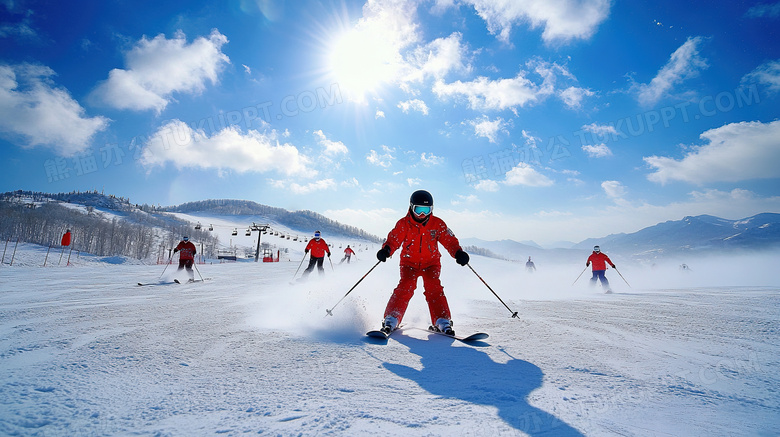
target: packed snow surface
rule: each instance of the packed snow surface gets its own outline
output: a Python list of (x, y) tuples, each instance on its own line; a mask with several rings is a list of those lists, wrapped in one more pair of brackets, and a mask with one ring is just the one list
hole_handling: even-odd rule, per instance
[(120, 435), (230, 435), (571, 436), (780, 436), (780, 292), (777, 276), (765, 277), (777, 264), (777, 257), (707, 266), (690, 262), (691, 271), (681, 272), (674, 266), (617, 266), (631, 287), (612, 270), (606, 271), (615, 293), (607, 294), (588, 286), (589, 271), (571, 285), (584, 266), (538, 266), (536, 273), (525, 273), (522, 265), (474, 256), (470, 264), (519, 318), (515, 319), (477, 276), (445, 255), (442, 276), (458, 334), (489, 332), (488, 340), (469, 345), (424, 331), (429, 322), (421, 290), (413, 297), (402, 329), (385, 342), (368, 339), (363, 333), (379, 327), (384, 307), (398, 279), (397, 258), (379, 265), (339, 305), (335, 304), (377, 262), (367, 255), (349, 264), (327, 263), (324, 277), (314, 272), (308, 282), (290, 284), (299, 262), (200, 264), (195, 276), (209, 279), (201, 283), (141, 286), (136, 283), (187, 277), (174, 267), (94, 260), (41, 268), (43, 252), (28, 249), (18, 255), (22, 264), (0, 266), (0, 434), (31, 436)]

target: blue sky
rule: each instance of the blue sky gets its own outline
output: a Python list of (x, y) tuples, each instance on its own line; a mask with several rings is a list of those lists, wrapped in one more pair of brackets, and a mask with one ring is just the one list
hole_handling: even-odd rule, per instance
[(168, 205), (213, 198), (245, 199), (292, 210), (308, 209), (383, 236), (405, 212), (410, 193), (427, 188), (435, 198), (435, 210), (461, 238), (532, 240), (542, 244), (626, 232), (687, 215), (710, 214), (731, 219), (780, 210), (780, 2), (715, 2), (703, 9), (699, 2), (677, 1), (634, 2), (595, 0), (503, 0), (241, 1), (73, 2), (66, 8), (57, 2), (2, 0), (0, 12), (0, 191), (21, 189), (54, 192), (99, 190), (141, 203)]

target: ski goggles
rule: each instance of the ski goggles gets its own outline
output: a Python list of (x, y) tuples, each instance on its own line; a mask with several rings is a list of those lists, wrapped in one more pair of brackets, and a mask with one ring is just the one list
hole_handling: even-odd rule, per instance
[(432, 207), (430, 206), (417, 205), (413, 205), (412, 210), (414, 214), (419, 216), (422, 215), (428, 215), (432, 212)]
[(315, 233), (314, 236), (315, 239), (319, 239), (321, 235), (320, 233)]

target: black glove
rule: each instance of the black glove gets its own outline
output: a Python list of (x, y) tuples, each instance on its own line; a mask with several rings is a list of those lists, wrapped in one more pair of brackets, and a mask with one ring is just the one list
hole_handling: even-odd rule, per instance
[(616, 267), (613, 263), (611, 266), (614, 270)]
[(587, 267), (591, 264), (589, 262), (586, 262), (586, 267)]
[(459, 265), (464, 266), (469, 263), (469, 259), (470, 259), (468, 254), (462, 250), (458, 250), (455, 255), (455, 259), (456, 261)]
[(330, 258), (331, 257), (331, 253), (329, 252), (327, 252), (327, 256)]
[(391, 250), (389, 246), (385, 245), (384, 247), (377, 252), (377, 259), (382, 262), (385, 262), (387, 258), (391, 255)]
[(309, 249), (305, 249), (305, 254), (308, 254), (309, 253)]
[(174, 248), (173, 253), (175, 253), (180, 249), (175, 249)]

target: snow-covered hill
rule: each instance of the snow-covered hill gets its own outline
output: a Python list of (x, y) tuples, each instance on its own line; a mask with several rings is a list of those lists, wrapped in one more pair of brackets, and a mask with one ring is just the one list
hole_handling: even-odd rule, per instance
[[(111, 435), (245, 435), (564, 436), (765, 436), (780, 435), (780, 279), (772, 273), (778, 258), (707, 259), (692, 264), (698, 268), (683, 273), (674, 265), (657, 265), (654, 269), (630, 266), (620, 269), (633, 288), (608, 271), (615, 293), (607, 295), (587, 286), (587, 277), (570, 286), (581, 266), (549, 266), (529, 275), (508, 262), (475, 256), (470, 264), (521, 318), (515, 320), (471, 271), (444, 257), (442, 277), (459, 334), (486, 330), (489, 340), (469, 346), (412, 327), (427, 327), (427, 309), (420, 289), (411, 302), (403, 330), (384, 344), (365, 339), (364, 332), (378, 326), (385, 304), (398, 279), (397, 258), (380, 265), (333, 311), (334, 317), (324, 316), (376, 262), (368, 258), (341, 265), (303, 284), (289, 286), (297, 262), (201, 264), (198, 272), (211, 279), (203, 283), (138, 287), (135, 282), (157, 280), (164, 266), (91, 262), (68, 267), (0, 266), (0, 434), (32, 436)], [(34, 255), (27, 246), (17, 254), (23, 259)], [(169, 268), (163, 277), (171, 279), (177, 273)]]

